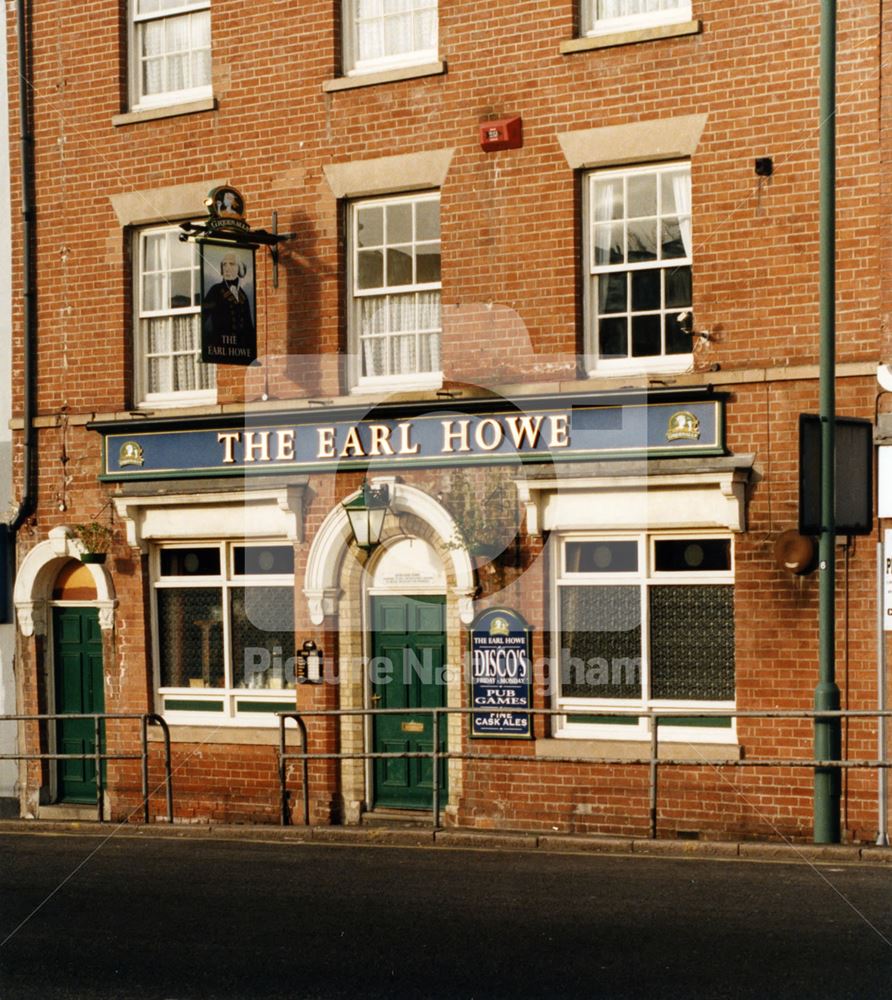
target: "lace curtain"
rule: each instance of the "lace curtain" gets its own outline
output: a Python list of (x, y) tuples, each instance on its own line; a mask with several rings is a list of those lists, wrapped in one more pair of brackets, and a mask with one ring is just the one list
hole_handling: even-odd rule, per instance
[(436, 371), (440, 370), (440, 291), (428, 291), (408, 294), (364, 298), (360, 300), (361, 337), (365, 377), (374, 377)]
[(146, 391), (150, 394), (195, 391), (211, 389), (215, 386), (215, 366), (201, 363), (199, 359), (199, 317), (193, 313), (188, 315), (159, 318), (145, 321), (146, 341), (148, 350)]
[(142, 63), (142, 93), (147, 96), (160, 93), (180, 91), (210, 84), (210, 11), (200, 12), (144, 22), (140, 24)]
[(435, 48), (437, 44), (437, 0), (356, 0), (356, 62), (367, 62)]
[(610, 19), (635, 16), (658, 12), (669, 11), (689, 6), (690, 0), (597, 0), (597, 19)]

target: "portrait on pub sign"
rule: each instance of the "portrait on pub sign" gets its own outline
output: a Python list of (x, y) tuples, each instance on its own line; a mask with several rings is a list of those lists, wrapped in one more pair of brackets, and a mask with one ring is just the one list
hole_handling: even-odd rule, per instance
[(202, 290), (202, 361), (207, 363), (249, 365), (256, 359), (256, 310), (254, 248), (203, 242), (201, 246)]

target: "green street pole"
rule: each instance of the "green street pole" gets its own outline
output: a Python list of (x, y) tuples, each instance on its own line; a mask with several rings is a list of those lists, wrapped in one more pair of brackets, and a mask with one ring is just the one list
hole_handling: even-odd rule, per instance
[[(822, 0), (820, 47), (820, 378), (821, 458), (821, 532), (819, 542), (819, 682), (815, 691), (814, 710), (839, 710), (840, 692), (835, 680), (835, 263), (836, 27), (836, 0)], [(841, 773), (839, 768), (816, 768), (814, 778), (814, 843), (838, 843), (840, 839), (840, 799)], [(838, 718), (815, 719), (814, 752), (817, 760), (839, 760), (841, 756), (841, 726)]]

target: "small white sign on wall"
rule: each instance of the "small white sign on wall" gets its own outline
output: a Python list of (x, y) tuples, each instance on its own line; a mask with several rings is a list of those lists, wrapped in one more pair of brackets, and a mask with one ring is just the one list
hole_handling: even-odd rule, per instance
[(878, 455), (877, 488), (878, 492), (877, 503), (877, 517), (882, 518), (892, 518), (892, 446), (882, 446), (877, 449)]
[(883, 625), (884, 631), (892, 631), (892, 530), (884, 530), (883, 543)]

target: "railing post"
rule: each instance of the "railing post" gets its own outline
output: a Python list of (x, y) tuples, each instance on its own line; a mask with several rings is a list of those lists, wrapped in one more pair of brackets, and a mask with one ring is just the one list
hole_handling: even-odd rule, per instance
[(142, 792), (143, 804), (144, 822), (147, 826), (150, 820), (149, 809), (149, 786), (148, 763), (148, 739), (147, 735), (148, 727), (148, 717), (145, 713), (141, 718), (141, 734), (142, 756), (141, 766), (142, 770)]
[(301, 715), (296, 712), (294, 716), (301, 734), (302, 764), (303, 801), (304, 825), (309, 827), (310, 823), (309, 773), (309, 761), (306, 755), (309, 753), (308, 740), (308, 733), (306, 725)]
[(649, 809), (650, 828), (649, 833), (650, 839), (657, 839), (657, 799), (658, 777), (658, 731), (659, 717), (651, 715), (651, 751), (650, 770)]
[(171, 744), (169, 728), (167, 722), (159, 714), (151, 714), (150, 718), (161, 727), (164, 739), (165, 749), (165, 777), (166, 799), (168, 821), (169, 825), (174, 823), (172, 777)]
[(433, 828), (436, 832), (439, 827), (440, 799), (440, 780), (439, 769), (440, 763), (439, 742), (440, 720), (440, 708), (433, 708), (433, 752), (432, 756), (433, 770), (433, 793), (432, 810)]
[(289, 821), (286, 782), (286, 766), (284, 758), (286, 749), (285, 732), (285, 727), (286, 715), (279, 715), (279, 769), (280, 791), (280, 818), (282, 826), (287, 826)]
[(94, 756), (96, 772), (98, 822), (102, 823), (103, 819), (104, 791), (102, 777), (102, 752), (100, 736), (101, 734), (101, 720), (99, 714), (94, 717)]

